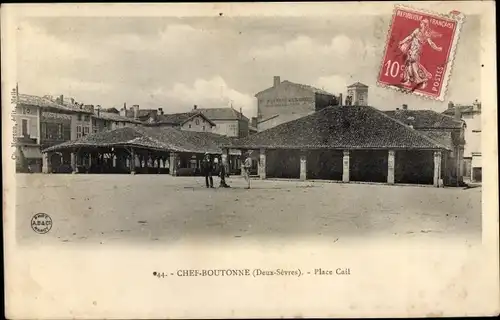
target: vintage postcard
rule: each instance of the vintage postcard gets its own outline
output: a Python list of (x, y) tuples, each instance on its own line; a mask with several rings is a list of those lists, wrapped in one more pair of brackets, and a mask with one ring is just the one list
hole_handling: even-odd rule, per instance
[(124, 4), (42, 4), (2, 6), (2, 149), (6, 316), (11, 319), (32, 319), (394, 317), (497, 315), (500, 309), (497, 138), (497, 94), (494, 2), (419, 2)]

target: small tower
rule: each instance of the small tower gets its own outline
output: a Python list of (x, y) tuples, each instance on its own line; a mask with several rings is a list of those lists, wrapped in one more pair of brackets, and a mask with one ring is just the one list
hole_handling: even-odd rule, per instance
[(347, 87), (347, 100), (352, 102), (352, 105), (356, 105), (367, 106), (368, 104), (368, 86), (359, 82), (357, 82)]

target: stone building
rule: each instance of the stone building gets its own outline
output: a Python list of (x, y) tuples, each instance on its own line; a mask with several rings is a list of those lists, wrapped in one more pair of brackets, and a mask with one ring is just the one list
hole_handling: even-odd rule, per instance
[(349, 105), (356, 105), (367, 106), (368, 104), (368, 86), (359, 82), (357, 82), (353, 84), (348, 86), (347, 89), (346, 104)]
[(310, 115), (288, 122), (239, 140), (226, 147), (225, 153), (230, 148), (238, 148), (244, 150), (256, 150), (258, 154), (259, 175), (263, 179), (270, 177), (276, 178), (315, 179), (337, 180), (345, 182), (354, 181), (379, 182), (391, 184), (400, 183), (429, 184), (438, 187), (450, 179), (442, 176), (448, 173), (448, 155), (453, 149), (372, 107), (366, 106), (333, 106), (325, 108)]
[(259, 132), (263, 131), (281, 124), (306, 116), (322, 109), (328, 106), (338, 105), (340, 99), (334, 95), (321, 89), (307, 85), (290, 82), (289, 80), (281, 81), (280, 76), (275, 76), (273, 86), (256, 94), (258, 107), (257, 118), (257, 128)]
[(464, 138), (466, 125), (464, 121), (460, 119), (459, 115), (450, 116), (439, 113), (432, 110), (410, 110), (407, 105), (403, 105), (402, 108), (397, 108), (396, 110), (384, 111), (385, 114), (403, 123), (434, 140), (448, 147), (453, 152), (448, 152), (443, 155), (447, 164), (443, 169), (448, 171), (443, 173), (444, 185), (463, 185), (464, 152), (464, 148), (466, 141)]
[(481, 145), (481, 103), (476, 99), (471, 105), (455, 105), (453, 102), (449, 102), (448, 107), (443, 113), (449, 115), (459, 117), (466, 123), (465, 136), (464, 163), (463, 176), (473, 182), (479, 182), (482, 180)]
[(215, 123), (215, 127), (214, 127), (212, 132), (229, 137), (242, 138), (248, 136), (250, 131), (250, 120), (243, 114), (241, 109), (238, 111), (232, 107), (212, 108), (199, 108), (195, 105), (192, 112), (199, 112)]
[(200, 112), (191, 112), (168, 114), (164, 114), (162, 110), (156, 114), (151, 114), (148, 122), (143, 125), (154, 127), (158, 127), (162, 126), (171, 127), (177, 128), (184, 131), (205, 132), (213, 132), (216, 125), (212, 120), (208, 118)]
[[(15, 97), (16, 143), (20, 159), (24, 160), (25, 164), (17, 167), (19, 171), (28, 171), (28, 165), (31, 172), (39, 172), (44, 170), (44, 160), (42, 156), (41, 150), (48, 147), (89, 134), (91, 131), (91, 120), (92, 111), (87, 109), (81, 104), (74, 101), (74, 99), (64, 99), (63, 95), (54, 99), (50, 96), (46, 96), (42, 97), (33, 95), (21, 94), (16, 92)], [(70, 159), (60, 154), (55, 153), (52, 160), (54, 172), (64, 172), (70, 164)]]

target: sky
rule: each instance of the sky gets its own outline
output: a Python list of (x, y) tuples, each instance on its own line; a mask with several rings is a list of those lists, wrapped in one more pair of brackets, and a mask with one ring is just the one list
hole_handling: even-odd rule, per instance
[(480, 24), (477, 16), (468, 16), (461, 33), (445, 102), (433, 101), (377, 87), (376, 82), (391, 16), (342, 16), (336, 15), (330, 18), (284, 17), (195, 17), (191, 18), (129, 17), (30, 17), (20, 22), (17, 31), (17, 70), (20, 93), (72, 97), (81, 103), (121, 108), (125, 102), (128, 106), (139, 104), (141, 109), (162, 107), (166, 113), (190, 111), (195, 104), (203, 108), (232, 106), (250, 117), (256, 115), (256, 93), (273, 85), (273, 76), (279, 76), (284, 80), (316, 86), (337, 95), (346, 92), (346, 86), (358, 81), (369, 86), (368, 104), (383, 110), (390, 110), (405, 104), (411, 109), (428, 109), (444, 111), (449, 101), (465, 104), (480, 98)]

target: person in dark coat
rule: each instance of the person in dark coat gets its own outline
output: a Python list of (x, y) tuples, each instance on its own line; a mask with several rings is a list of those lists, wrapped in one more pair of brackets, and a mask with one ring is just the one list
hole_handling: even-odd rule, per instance
[(213, 179), (212, 175), (213, 171), (213, 166), (212, 162), (208, 153), (205, 153), (205, 155), (202, 162), (202, 166), (203, 172), (205, 176), (206, 187), (209, 188), (214, 188), (213, 185)]
[(220, 165), (219, 173), (221, 181), (220, 182), (220, 187), (227, 188), (231, 187), (230, 186), (226, 184), (226, 183), (225, 179), (227, 175), (226, 170), (225, 164), (221, 162)]

